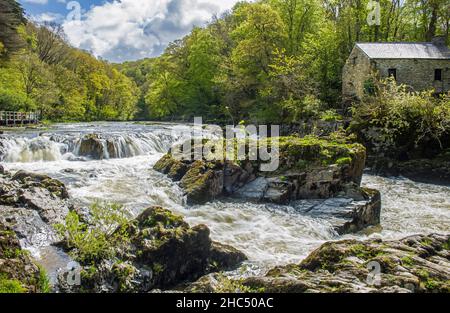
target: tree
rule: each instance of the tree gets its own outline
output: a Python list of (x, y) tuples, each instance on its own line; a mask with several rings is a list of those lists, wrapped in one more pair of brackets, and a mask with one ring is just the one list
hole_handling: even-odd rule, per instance
[(175, 76), (173, 66), (167, 58), (162, 58), (155, 65), (153, 69), (153, 73), (151, 74), (152, 80), (150, 84), (149, 90), (145, 97), (145, 100), (149, 108), (151, 115), (157, 118), (162, 117), (170, 116), (182, 107), (182, 103), (184, 95), (183, 89), (183, 82)]
[(69, 56), (69, 48), (63, 40), (64, 33), (61, 25), (58, 25), (49, 23), (39, 27), (35, 28), (36, 40), (36, 51), (41, 61), (51, 65), (65, 63)]
[(14, 0), (2, 0), (0, 3), (0, 39), (1, 47), (0, 51), (6, 52), (9, 54), (17, 51), (23, 47), (24, 43), (21, 37), (18, 33), (18, 27), (26, 22), (24, 17), (23, 10), (19, 4)]

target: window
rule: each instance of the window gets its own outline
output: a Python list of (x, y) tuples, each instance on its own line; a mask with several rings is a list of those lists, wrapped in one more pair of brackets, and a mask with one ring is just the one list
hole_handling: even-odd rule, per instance
[(442, 69), (435, 69), (434, 80), (437, 81), (442, 81)]
[(393, 77), (396, 81), (397, 79), (397, 69), (393, 68), (389, 69), (388, 70), (388, 77)]

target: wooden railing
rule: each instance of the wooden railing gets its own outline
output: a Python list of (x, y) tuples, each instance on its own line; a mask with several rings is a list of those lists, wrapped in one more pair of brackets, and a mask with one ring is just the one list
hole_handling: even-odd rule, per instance
[(0, 111), (0, 121), (1, 125), (12, 126), (12, 125), (25, 124), (35, 124), (39, 123), (40, 115), (39, 113), (35, 112), (22, 112), (4, 111)]

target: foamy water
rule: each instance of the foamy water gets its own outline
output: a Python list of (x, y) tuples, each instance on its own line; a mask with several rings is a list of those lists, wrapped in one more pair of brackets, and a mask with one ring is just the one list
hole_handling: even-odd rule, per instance
[[(96, 200), (120, 202), (137, 215), (145, 206), (160, 205), (184, 216), (191, 225), (206, 224), (211, 230), (213, 240), (232, 245), (246, 253), (249, 258), (248, 267), (258, 272), (276, 265), (298, 262), (325, 241), (341, 239), (326, 220), (300, 214), (295, 207), (253, 203), (226, 199), (198, 206), (187, 206), (181, 189), (166, 177), (151, 168), (177, 138), (172, 129), (182, 133), (188, 130), (186, 126), (161, 124), (147, 126), (128, 123), (78, 124), (58, 125), (54, 130), (48, 131), (42, 136), (32, 133), (5, 135), (1, 138), (5, 168), (11, 171), (24, 170), (45, 173), (66, 183), (72, 197), (85, 206)], [(450, 187), (415, 183), (406, 179), (364, 175), (363, 185), (381, 190), (382, 196), (382, 231), (370, 237), (399, 238), (415, 233), (448, 232), (450, 228)], [(115, 159), (92, 160), (77, 156), (76, 141), (82, 136), (90, 133), (99, 133), (114, 139), (122, 151), (136, 151)], [(367, 239), (366, 235), (345, 235), (352, 238)]]

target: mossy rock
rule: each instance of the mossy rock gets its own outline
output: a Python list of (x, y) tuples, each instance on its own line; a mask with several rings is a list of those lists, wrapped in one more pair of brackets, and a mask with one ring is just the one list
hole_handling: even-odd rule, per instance
[(196, 161), (191, 166), (181, 180), (181, 186), (186, 192), (189, 203), (203, 203), (209, 201), (222, 194), (223, 190), (223, 172), (221, 168), (223, 164), (208, 163), (203, 161)]
[[(450, 254), (445, 248), (450, 237), (446, 235), (430, 234), (432, 235), (417, 235), (394, 241), (383, 241), (378, 239), (365, 241), (347, 240), (327, 242), (313, 252), (299, 264), (280, 266), (270, 270), (266, 276), (246, 279), (242, 284), (256, 288), (264, 288), (266, 292), (333, 292), (337, 293), (346, 292), (361, 292), (365, 293), (376, 292), (415, 292), (420, 293), (439, 292), (450, 293)], [(379, 270), (379, 281), (372, 283), (370, 279), (375, 270)]]
[[(283, 194), (283, 201), (286, 202), (297, 197), (307, 198), (316, 197), (318, 192), (322, 197), (329, 197), (342, 189), (344, 184), (351, 182), (360, 184), (365, 163), (365, 147), (356, 143), (350, 143), (332, 138), (321, 138), (313, 136), (299, 137), (292, 136), (288, 137), (268, 138), (258, 140), (250, 139), (234, 139), (230, 141), (223, 140), (217, 143), (233, 147), (236, 152), (240, 145), (244, 145), (258, 148), (262, 145), (269, 147), (277, 141), (278, 146), (279, 168), (271, 172), (263, 172), (260, 166), (264, 163), (260, 160), (238, 160), (237, 155), (226, 161), (195, 160), (175, 158), (172, 153), (179, 152), (181, 145), (175, 147), (155, 164), (154, 169), (169, 176), (174, 181), (181, 181), (180, 185), (186, 192), (188, 203), (204, 203), (222, 195), (229, 195), (254, 180), (259, 176), (274, 178), (278, 178), (287, 185), (293, 185), (285, 178), (289, 177), (297, 181), (302, 179), (296, 176), (309, 174), (306, 182), (300, 182), (304, 185), (311, 186), (310, 191), (306, 186), (302, 191), (286, 190)], [(323, 183), (323, 176), (324, 172), (333, 172), (326, 186)], [(315, 193), (313, 192), (314, 186), (319, 184), (325, 187)], [(189, 156), (196, 147), (191, 147), (191, 151), (185, 152)], [(231, 175), (229, 168), (234, 168)], [(245, 149), (249, 155), (249, 149)], [(313, 194), (304, 194), (309, 192)]]
[(245, 255), (232, 247), (213, 242), (210, 237), (210, 231), (206, 225), (199, 225), (192, 227), (184, 221), (183, 217), (161, 207), (151, 207), (146, 209), (135, 219), (127, 223), (124, 236), (128, 239), (125, 244), (116, 246), (114, 255), (97, 261), (94, 265), (85, 264), (82, 273), (82, 286), (73, 289), (69, 286), (64, 287), (70, 291), (99, 292), (147, 292), (156, 288), (169, 288), (186, 281), (192, 281), (208, 273), (229, 269), (235, 269), (237, 265), (246, 259)]
[(19, 240), (14, 232), (8, 227), (0, 223), (0, 293), (25, 293), (48, 292), (48, 282), (44, 281), (46, 277), (44, 270), (33, 263), (29, 255), (29, 253), (22, 249), (20, 245)]
[(64, 183), (56, 179), (54, 179), (47, 175), (29, 172), (22, 170), (20, 170), (14, 174), (11, 179), (14, 180), (19, 181), (23, 184), (22, 188), (34, 187), (38, 187), (49, 190), (53, 194), (63, 199), (68, 199), (69, 195), (68, 191)]

